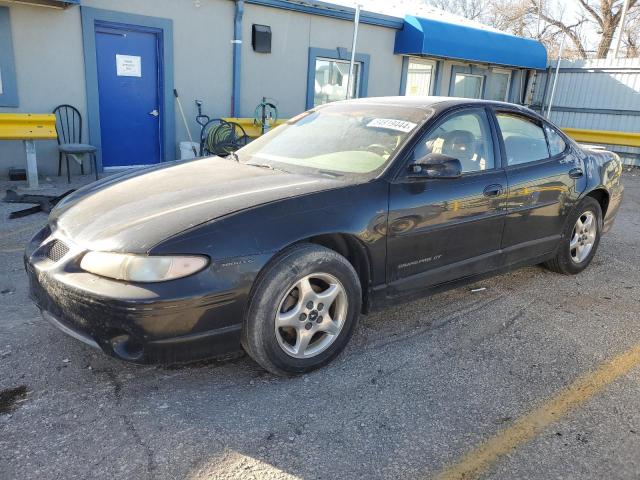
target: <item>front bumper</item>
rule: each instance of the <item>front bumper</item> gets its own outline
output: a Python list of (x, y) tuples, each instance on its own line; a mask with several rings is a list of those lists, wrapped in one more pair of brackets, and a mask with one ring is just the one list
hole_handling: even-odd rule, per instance
[[(29, 279), (30, 295), (47, 320), (67, 334), (116, 358), (135, 363), (176, 363), (214, 357), (239, 350), (241, 326), (248, 289), (242, 282), (246, 282), (247, 276), (234, 276), (232, 272), (220, 274), (214, 265), (195, 275), (173, 281), (144, 284), (136, 284), (107, 279), (79, 269), (79, 262), (84, 251), (68, 240), (56, 237), (45, 227), (28, 245), (25, 254), (25, 268)], [(68, 250), (57, 250), (53, 256), (50, 252), (52, 241), (63, 241)]]

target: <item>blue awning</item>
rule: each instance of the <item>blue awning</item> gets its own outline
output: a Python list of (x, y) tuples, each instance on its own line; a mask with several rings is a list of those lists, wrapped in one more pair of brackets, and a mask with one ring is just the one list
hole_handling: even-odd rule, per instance
[(505, 33), (482, 29), (471, 26), (450, 23), (440, 20), (406, 16), (403, 28), (396, 33), (395, 48), (395, 54), (416, 55), (423, 55), (534, 69), (545, 69), (547, 62), (547, 53), (545, 47), (538, 41), (515, 36)]

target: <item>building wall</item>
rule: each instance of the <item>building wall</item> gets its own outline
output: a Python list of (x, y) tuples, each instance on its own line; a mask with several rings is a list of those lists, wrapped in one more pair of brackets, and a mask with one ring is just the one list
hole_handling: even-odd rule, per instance
[[(55, 106), (64, 103), (75, 105), (86, 120), (84, 70), (80, 21), (80, 12), (78, 8), (59, 10), (23, 5), (9, 4), (0, 1), (0, 6), (9, 6), (10, 13), (19, 101), (19, 108), (0, 107), (0, 113), (17, 113), (21, 112), (40, 113), (50, 112)], [(25, 160), (24, 148), (21, 142), (13, 141), (0, 141), (0, 175), (5, 175), (8, 168), (12, 166), (24, 168)], [(37, 141), (36, 146), (39, 162), (39, 166), (44, 173), (51, 173), (57, 169), (58, 155), (55, 141)]]
[[(247, 4), (243, 22), (241, 93), (241, 116), (252, 117), (257, 104), (266, 96), (276, 100), (283, 118), (293, 116), (305, 109), (309, 47), (333, 49), (351, 47), (353, 24), (348, 21)], [(227, 0), (127, 0), (82, 0), (82, 6), (172, 19), (174, 43), (174, 85), (179, 91), (191, 132), (197, 138), (200, 128), (195, 121), (196, 110), (195, 99), (204, 101), (203, 112), (213, 117), (229, 116), (231, 106), (232, 82), (232, 51), (234, 2)], [(0, 112), (21, 112), (44, 113), (63, 103), (73, 104), (81, 111), (85, 124), (83, 141), (88, 141), (84, 65), (80, 8), (76, 7), (60, 10), (10, 3), (0, 0), (0, 5), (10, 7), (19, 100), (19, 108), (0, 108)], [(397, 95), (399, 88), (402, 63), (401, 57), (393, 54), (395, 29), (361, 24), (357, 52), (371, 54), (368, 96)], [(9, 167), (24, 167), (24, 150), (21, 142), (0, 142), (0, 175), (4, 175)], [(251, 44), (251, 27), (253, 23), (271, 25), (273, 34), (272, 54), (254, 53)], [(57, 171), (56, 141), (37, 141), (39, 172), (51, 175)], [(180, 116), (176, 111), (176, 142), (188, 139)]]
[[(353, 27), (352, 22), (253, 5), (245, 5), (242, 57), (241, 115), (252, 117), (256, 106), (263, 96), (276, 99), (281, 117), (290, 117), (305, 110), (308, 66), (307, 61), (309, 48), (320, 48), (332, 50), (342, 47), (351, 50)], [(400, 85), (402, 66), (402, 57), (393, 53), (395, 38), (395, 29), (361, 24), (359, 30), (356, 52), (371, 55), (368, 82), (368, 96), (398, 95)], [(272, 33), (272, 54), (254, 53), (251, 43), (251, 28), (253, 23), (271, 26)]]
[[(253, 117), (255, 108), (263, 96), (274, 100), (278, 105), (281, 118), (291, 117), (306, 109), (309, 48), (350, 51), (354, 24), (350, 21), (245, 3), (243, 26), (240, 117)], [(214, 118), (230, 115), (232, 90), (234, 2), (230, 0), (81, 0), (84, 7), (172, 19), (174, 64), (165, 66), (174, 70), (174, 86), (179, 91), (189, 126), (194, 138), (199, 137), (200, 127), (195, 121), (196, 112), (195, 99), (204, 101), (203, 112)], [(81, 110), (84, 121), (84, 141), (89, 141), (81, 18), (79, 7), (60, 10), (10, 3), (0, 0), (0, 6), (8, 6), (10, 10), (19, 100), (19, 108), (0, 107), (0, 112), (49, 112), (57, 105), (68, 102)], [(399, 95), (403, 69), (403, 56), (393, 54), (396, 30), (392, 28), (360, 24), (357, 53), (370, 55), (367, 96)], [(0, 142), (0, 175), (4, 175), (9, 167), (24, 167), (24, 151), (21, 142)], [(57, 150), (55, 141), (37, 141), (39, 172), (49, 175), (57, 171)], [(251, 42), (251, 28), (253, 23), (269, 25), (272, 30), (272, 54), (254, 53)], [(469, 67), (469, 63), (445, 60), (439, 63), (439, 95), (448, 95), (452, 66)], [(180, 114), (176, 109), (175, 132), (176, 143), (188, 139)], [(511, 88), (511, 101), (517, 100), (517, 89)], [(512, 85), (517, 81), (518, 70), (513, 70)]]

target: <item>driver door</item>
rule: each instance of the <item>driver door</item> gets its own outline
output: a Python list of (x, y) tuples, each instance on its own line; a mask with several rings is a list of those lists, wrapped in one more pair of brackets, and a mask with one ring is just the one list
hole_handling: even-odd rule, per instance
[[(397, 179), (391, 183), (387, 243), (387, 275), (391, 295), (407, 293), (497, 268), (504, 223), (507, 185), (505, 173), (501, 166), (494, 129), (484, 108), (469, 108), (448, 114), (424, 135), (410, 154), (406, 165)], [(409, 165), (429, 153), (440, 153), (459, 159), (462, 165), (462, 176), (453, 179), (423, 178), (408, 178)]]

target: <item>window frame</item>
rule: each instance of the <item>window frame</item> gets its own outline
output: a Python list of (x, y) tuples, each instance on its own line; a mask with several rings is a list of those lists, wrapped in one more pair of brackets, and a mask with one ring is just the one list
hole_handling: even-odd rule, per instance
[(460, 72), (454, 72), (451, 85), (451, 90), (452, 96), (455, 96), (455, 91), (456, 79), (458, 75), (468, 77), (473, 77), (480, 78), (481, 82), (480, 87), (479, 97), (456, 97), (459, 98), (465, 98), (469, 100), (482, 100), (484, 95), (485, 81), (485, 75), (479, 74)]
[[(468, 177), (491, 173), (504, 168), (503, 161), (503, 154), (499, 143), (498, 133), (493, 113), (490, 108), (485, 105), (459, 105), (453, 108), (448, 109), (429, 121), (422, 129), (414, 134), (410, 144), (406, 146), (406, 150), (398, 156), (398, 165), (397, 170), (392, 178), (392, 181), (403, 181), (409, 179), (408, 172), (408, 167), (413, 161), (413, 154), (422, 139), (431, 134), (444, 123), (454, 116), (459, 114), (463, 114), (467, 111), (484, 111), (489, 129), (493, 148), (494, 163), (493, 168), (462, 173), (460, 177)], [(412, 176), (411, 181), (419, 181), (434, 180), (430, 178), (413, 178)], [(442, 179), (435, 179), (441, 182)]]
[(0, 107), (19, 107), (19, 103), (16, 72), (12, 36), (10, 10), (8, 6), (0, 6), (0, 44), (5, 46), (0, 51), (0, 72), (2, 84), (2, 93), (0, 93)]
[(404, 79), (401, 94), (403, 96), (411, 96), (407, 94), (407, 89), (409, 81), (409, 71), (411, 63), (427, 65), (431, 67), (429, 86), (427, 96), (431, 96), (435, 90), (438, 63), (434, 60), (415, 56), (406, 56), (406, 66), (403, 72)]
[[(350, 61), (340, 59), (328, 58), (321, 56), (316, 56), (314, 64), (314, 80), (317, 73), (317, 65), (318, 61), (333, 62), (337, 64), (343, 64), (350, 65)], [(360, 88), (362, 72), (363, 67), (361, 62), (354, 61), (354, 70), (357, 74), (356, 79), (356, 84), (354, 90), (357, 95)], [(325, 103), (316, 105), (314, 103), (311, 108), (315, 108), (330, 102)], [(315, 100), (315, 82), (314, 84), (314, 102)], [(358, 95), (354, 98), (360, 98)]]
[[(346, 48), (326, 49), (310, 47), (308, 57), (307, 87), (306, 100), (306, 111), (314, 107), (315, 77), (315, 72), (316, 59), (344, 61), (350, 61), (351, 53)], [(361, 63), (359, 85), (356, 91), (358, 98), (363, 98), (367, 96), (370, 59), (370, 55), (355, 52), (355, 62)]]
[[(528, 114), (519, 110), (511, 110), (507, 108), (493, 108), (492, 113), (500, 146), (501, 156), (503, 160), (503, 168), (510, 170), (529, 166), (542, 164), (551, 161), (556, 160), (560, 155), (564, 155), (566, 153), (567, 149), (562, 153), (551, 157), (551, 152), (549, 143), (546, 132), (544, 127), (547, 122), (535, 116), (528, 115)], [(504, 138), (501, 131), (497, 116), (501, 113), (525, 119), (535, 124), (541, 128), (544, 135), (545, 141), (547, 148), (548, 157), (542, 159), (519, 163), (512, 165), (508, 165), (506, 150), (504, 143)], [(562, 135), (563, 139), (568, 148), (568, 145), (566, 141)]]
[(493, 75), (508, 75), (507, 86), (504, 99), (498, 100), (494, 101), (503, 101), (508, 102), (509, 100), (513, 72), (512, 70), (501, 68), (493, 68), (490, 73)]
[[(543, 121), (543, 129), (547, 141), (548, 149), (552, 159), (554, 159), (558, 157), (563, 156), (567, 154), (570, 148), (570, 144), (565, 136), (561, 133), (559, 129), (550, 124), (549, 122)], [(547, 129), (551, 130), (562, 139), (565, 145), (565, 149), (561, 152), (554, 155), (551, 155), (551, 145), (547, 131)]]

